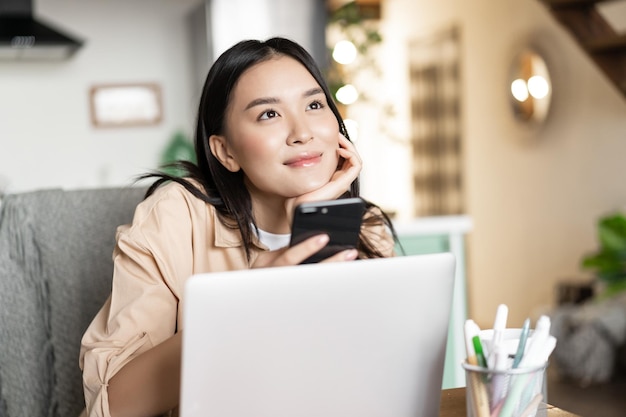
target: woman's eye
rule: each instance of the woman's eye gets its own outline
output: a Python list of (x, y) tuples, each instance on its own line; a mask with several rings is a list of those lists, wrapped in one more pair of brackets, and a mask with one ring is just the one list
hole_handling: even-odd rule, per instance
[(318, 109), (322, 109), (324, 106), (322, 102), (320, 101), (315, 101), (310, 104), (309, 103), (308, 109), (312, 109), (314, 110)]
[(264, 112), (259, 116), (259, 120), (265, 120), (273, 118), (277, 116), (278, 116), (277, 112), (273, 110), (268, 110)]

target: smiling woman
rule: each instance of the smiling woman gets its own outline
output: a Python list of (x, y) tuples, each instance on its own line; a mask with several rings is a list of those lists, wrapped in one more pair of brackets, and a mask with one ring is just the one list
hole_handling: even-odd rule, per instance
[[(280, 226), (274, 221), (276, 211), (284, 213), (284, 199), (297, 197), (314, 191), (327, 184), (337, 168), (341, 149), (346, 163), (348, 178), (356, 178), (360, 169), (360, 162), (351, 144), (347, 141), (340, 144), (339, 124), (315, 78), (294, 58), (279, 56), (257, 64), (246, 71), (237, 82), (226, 118), (226, 128), (223, 134), (210, 136), (209, 140), (212, 152), (225, 167), (232, 172), (242, 171), (252, 200), (256, 202), (255, 215), (259, 228), (266, 230), (276, 227), (275, 233), (288, 233), (290, 225), (283, 221)], [(266, 199), (262, 196), (268, 194), (279, 198)], [(349, 183), (345, 183), (344, 191), (348, 189)], [(279, 79), (275, 74), (283, 74)]]
[[(251, 40), (239, 42), (219, 57), (209, 72), (201, 96), (195, 140), (197, 163), (179, 161), (176, 166), (183, 171), (182, 177), (161, 172), (142, 176), (156, 179), (137, 208), (132, 224), (120, 228), (115, 253), (115, 267), (111, 295), (83, 336), (80, 357), (89, 416), (129, 415), (157, 415), (176, 408), (179, 401), (182, 290), (189, 276), (200, 273), (298, 264), (327, 246), (329, 235), (320, 234), (288, 247), (293, 209), (301, 203), (359, 196), (359, 175), (363, 163), (348, 134), (322, 75), (311, 56), (298, 44), (283, 38), (273, 38), (264, 42)], [(357, 248), (342, 250), (321, 262), (338, 262), (392, 256), (394, 251), (394, 231), (388, 217), (374, 203), (366, 202)]]

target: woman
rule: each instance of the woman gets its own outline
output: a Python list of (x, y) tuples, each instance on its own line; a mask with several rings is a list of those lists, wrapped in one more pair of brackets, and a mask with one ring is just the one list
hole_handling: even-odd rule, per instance
[[(162, 414), (177, 408), (179, 400), (182, 294), (186, 279), (196, 273), (264, 267), (296, 265), (326, 245), (329, 236), (320, 235), (288, 248), (291, 218), (294, 207), (301, 202), (334, 199), (345, 196), (359, 196), (358, 179), (361, 163), (321, 74), (310, 55), (296, 43), (283, 38), (274, 38), (266, 41), (242, 41), (221, 55), (209, 71), (200, 102), (195, 141), (198, 164), (179, 162), (186, 173), (183, 179), (158, 173), (145, 175), (157, 178), (136, 210), (132, 225), (119, 227), (114, 255), (114, 273), (111, 295), (86, 332), (82, 341), (80, 363), (83, 374), (87, 412), (90, 416), (137, 416)], [(391, 225), (386, 215), (369, 202), (358, 248), (339, 252), (323, 262), (349, 261), (359, 258), (392, 256), (394, 243)]]

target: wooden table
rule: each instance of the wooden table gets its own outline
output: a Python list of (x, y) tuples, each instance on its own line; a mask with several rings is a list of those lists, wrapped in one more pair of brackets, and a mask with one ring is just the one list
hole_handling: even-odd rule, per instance
[[(466, 417), (466, 394), (465, 396), (466, 389), (464, 388), (458, 388), (442, 390), (439, 417)], [(548, 404), (547, 417), (581, 417)]]

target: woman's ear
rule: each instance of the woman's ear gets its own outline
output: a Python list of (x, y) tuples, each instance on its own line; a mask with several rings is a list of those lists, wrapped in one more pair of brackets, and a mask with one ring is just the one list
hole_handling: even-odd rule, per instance
[(223, 135), (211, 135), (209, 138), (209, 145), (212, 153), (220, 162), (225, 168), (232, 172), (236, 172), (240, 170), (240, 166), (232, 155), (229, 151), (226, 139)]

